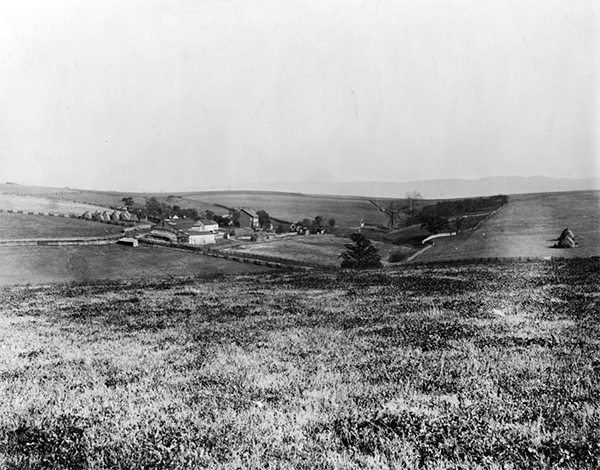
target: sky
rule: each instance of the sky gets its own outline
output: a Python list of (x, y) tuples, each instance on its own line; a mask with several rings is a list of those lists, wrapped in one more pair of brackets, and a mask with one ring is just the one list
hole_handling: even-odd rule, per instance
[(450, 178), (471, 179), (489, 176), (534, 176), (578, 178), (600, 175), (600, 1), (317, 0), (19, 0), (0, 6), (0, 181), (73, 188), (130, 191), (241, 189), (269, 182), (334, 181), (409, 181)]

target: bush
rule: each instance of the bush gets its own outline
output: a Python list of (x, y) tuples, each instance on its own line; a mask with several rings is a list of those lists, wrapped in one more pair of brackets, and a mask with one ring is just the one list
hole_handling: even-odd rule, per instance
[(389, 255), (388, 261), (391, 263), (396, 263), (404, 260), (405, 259), (405, 255), (403, 252), (399, 251), (395, 251)]

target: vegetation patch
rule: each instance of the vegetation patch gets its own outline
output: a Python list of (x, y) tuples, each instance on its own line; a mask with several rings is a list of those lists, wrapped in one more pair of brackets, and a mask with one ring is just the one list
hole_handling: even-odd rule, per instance
[(473, 468), (594, 469), (600, 467), (600, 325), (593, 305), (599, 300), (600, 265), (596, 259), (408, 266), (395, 270), (352, 270), (168, 277), (132, 280), (104, 280), (32, 287), (7, 287), (0, 290), (0, 465), (9, 468), (231, 468), (358, 469), (403, 468)]

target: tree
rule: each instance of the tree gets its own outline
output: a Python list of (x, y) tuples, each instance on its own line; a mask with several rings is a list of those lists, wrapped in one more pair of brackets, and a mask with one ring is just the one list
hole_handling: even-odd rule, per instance
[(258, 210), (257, 214), (259, 218), (259, 225), (261, 228), (270, 227), (271, 225), (271, 220), (269, 214), (264, 210)]
[(382, 266), (381, 259), (378, 251), (362, 233), (352, 233), (350, 238), (354, 244), (345, 244), (347, 251), (341, 253), (339, 257), (343, 258), (341, 266), (343, 268), (362, 269), (369, 268), (381, 268)]
[(466, 217), (465, 215), (457, 215), (454, 219), (455, 227), (455, 231), (457, 235)]
[(124, 206), (128, 208), (134, 206), (135, 203), (133, 198), (131, 197), (123, 197), (121, 201), (122, 202)]
[(311, 223), (310, 228), (310, 232), (313, 233), (318, 233), (323, 227), (323, 217), (321, 216), (316, 216), (314, 220)]
[(449, 228), (449, 221), (441, 204), (442, 203), (438, 203), (434, 206), (428, 206), (424, 208), (419, 215), (419, 219), (421, 223), (421, 229), (427, 229), (431, 234), (436, 234)]
[(146, 206), (145, 208), (149, 216), (152, 216), (158, 218), (169, 217), (172, 212), (172, 207), (167, 204), (160, 202), (156, 197), (152, 196), (152, 197), (146, 199)]
[(409, 210), (412, 214), (412, 212), (414, 208), (414, 202), (419, 199), (423, 199), (422, 195), (421, 195), (418, 191), (414, 190), (405, 194), (406, 198), (409, 202)]
[(382, 210), (388, 217), (389, 221), (388, 225), (390, 228), (394, 228), (398, 222), (399, 219), (402, 212), (402, 208), (398, 202), (389, 202)]
[(240, 215), (241, 214), (239, 210), (232, 210), (234, 211), (230, 211), (231, 219), (233, 223), (234, 227), (240, 227), (240, 221), (239, 223)]

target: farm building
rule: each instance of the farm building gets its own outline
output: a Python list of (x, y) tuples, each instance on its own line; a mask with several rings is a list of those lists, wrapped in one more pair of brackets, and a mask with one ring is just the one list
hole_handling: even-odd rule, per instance
[(258, 228), (259, 226), (259, 216), (253, 211), (242, 207), (239, 211), (240, 214), (239, 219), (239, 223), (240, 227), (245, 228), (243, 227)]
[(214, 232), (218, 231), (219, 227), (218, 223), (212, 220), (206, 219), (198, 219), (192, 227), (191, 230), (198, 231)]
[(199, 226), (195, 225), (194, 221), (183, 219), (177, 219), (175, 220), (164, 220), (153, 226), (151, 233), (159, 236), (168, 238), (173, 242), (195, 245), (203, 245), (216, 243), (217, 236), (222, 238), (223, 234), (203, 230), (199, 230)]
[(124, 237), (117, 241), (118, 244), (134, 247), (137, 247), (138, 245), (138, 240), (134, 238)]

